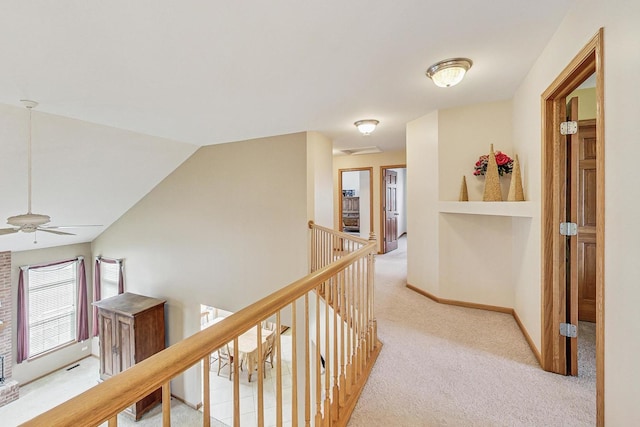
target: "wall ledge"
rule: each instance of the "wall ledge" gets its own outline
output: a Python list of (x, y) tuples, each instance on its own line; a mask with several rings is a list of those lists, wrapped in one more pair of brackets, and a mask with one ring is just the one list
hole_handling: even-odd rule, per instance
[(533, 218), (534, 207), (533, 203), (529, 201), (517, 202), (494, 202), (472, 201), (463, 202), (453, 201), (439, 201), (438, 208), (440, 213), (476, 215), (502, 216), (509, 217), (522, 217)]

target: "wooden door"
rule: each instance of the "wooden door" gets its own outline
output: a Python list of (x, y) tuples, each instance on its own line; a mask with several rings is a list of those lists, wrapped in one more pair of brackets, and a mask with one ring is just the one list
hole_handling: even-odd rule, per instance
[(114, 335), (114, 325), (115, 317), (112, 313), (99, 310), (98, 314), (100, 343), (100, 378), (104, 380), (118, 373), (119, 372), (115, 366), (116, 360), (114, 354), (115, 344), (113, 339)]
[(134, 326), (133, 318), (126, 316), (116, 315), (116, 332), (115, 336), (117, 349), (116, 354), (118, 370), (119, 373), (129, 368), (135, 364), (135, 358), (134, 349), (135, 345)]
[(397, 172), (386, 168), (384, 173), (385, 191), (385, 203), (384, 207), (385, 215), (384, 245), (383, 250), (384, 253), (397, 249), (398, 243), (398, 217), (399, 215), (397, 203)]
[(596, 189), (596, 120), (579, 120), (578, 133), (579, 148), (576, 153), (578, 169), (578, 180), (577, 221), (578, 228), (577, 245), (578, 257), (578, 317), (580, 321), (596, 322)]

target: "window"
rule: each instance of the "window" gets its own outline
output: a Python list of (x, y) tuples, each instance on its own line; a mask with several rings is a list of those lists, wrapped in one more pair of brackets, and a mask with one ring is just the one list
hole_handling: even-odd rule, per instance
[(118, 295), (119, 272), (120, 268), (120, 263), (112, 263), (102, 262), (100, 271), (101, 277), (101, 299), (104, 299)]
[[(115, 296), (124, 292), (123, 259), (104, 258), (100, 256), (95, 257), (94, 280), (94, 301), (98, 301)], [(93, 325), (92, 334), (95, 338), (99, 332), (98, 317), (98, 312), (97, 307), (93, 306)]]
[(78, 286), (77, 272), (78, 268), (78, 261), (73, 261), (65, 264), (39, 268), (32, 268), (28, 270), (28, 314), (29, 336), (29, 358), (76, 340), (76, 321)]

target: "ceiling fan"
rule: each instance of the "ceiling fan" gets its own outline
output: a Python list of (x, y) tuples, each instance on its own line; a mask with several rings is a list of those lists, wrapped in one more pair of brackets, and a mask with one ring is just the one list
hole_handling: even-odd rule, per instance
[(39, 103), (29, 100), (21, 100), (22, 104), (29, 110), (29, 126), (27, 152), (28, 158), (28, 208), (27, 213), (9, 217), (6, 223), (14, 227), (10, 228), (4, 228), (0, 229), (0, 235), (4, 235), (16, 233), (21, 231), (27, 233), (34, 233), (38, 231), (60, 235), (75, 235), (72, 233), (60, 231), (60, 229), (99, 226), (99, 225), (54, 226), (47, 225), (50, 221), (49, 215), (37, 214), (31, 212), (32, 187), (31, 183), (32, 179), (32, 163), (31, 158), (32, 154), (31, 143), (31, 135), (32, 131), (31, 120), (32, 109), (36, 107)]

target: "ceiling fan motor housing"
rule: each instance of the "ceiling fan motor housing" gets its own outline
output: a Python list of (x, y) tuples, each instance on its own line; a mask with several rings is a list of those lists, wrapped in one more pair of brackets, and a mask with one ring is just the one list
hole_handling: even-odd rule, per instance
[(8, 224), (16, 227), (20, 227), (22, 231), (28, 232), (30, 231), (34, 231), (40, 226), (46, 224), (50, 221), (50, 217), (47, 215), (28, 213), (25, 214), (9, 217), (7, 221)]

